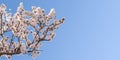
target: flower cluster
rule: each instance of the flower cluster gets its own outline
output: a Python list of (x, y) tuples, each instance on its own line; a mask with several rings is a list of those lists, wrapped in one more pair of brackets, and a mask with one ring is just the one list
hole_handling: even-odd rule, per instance
[(54, 8), (52, 8), (48, 14), (45, 14), (45, 10), (39, 7), (33, 6), (32, 7), (32, 11), (28, 11), (24, 9), (23, 3), (21, 1), (20, 5), (19, 5), (16, 13), (12, 15), (12, 13), (6, 11), (6, 7), (5, 4), (1, 4), (0, 7), (0, 40), (1, 38), (0, 43), (0, 56), (4, 56), (8, 57), (9, 60), (12, 55), (21, 54), (31, 54), (31, 56), (35, 57), (36, 55), (40, 53), (40, 46), (42, 45), (41, 42), (44, 41), (50, 41), (54, 38), (55, 34), (55, 32), (54, 31), (59, 28), (60, 25), (64, 22), (64, 18), (60, 19), (61, 20), (56, 19), (56, 13)]

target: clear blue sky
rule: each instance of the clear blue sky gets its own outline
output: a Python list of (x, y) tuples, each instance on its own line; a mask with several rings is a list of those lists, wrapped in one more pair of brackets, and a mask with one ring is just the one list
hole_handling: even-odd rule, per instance
[[(37, 57), (36, 60), (120, 60), (120, 0), (25, 0), (23, 1), (24, 3), (25, 9), (26, 9), (30, 10), (32, 5), (39, 6), (45, 9), (47, 13), (48, 13), (51, 8), (55, 8), (57, 13), (57, 18), (59, 19), (62, 17), (66, 17), (65, 23), (57, 30), (56, 31), (57, 36), (56, 36), (52, 42), (44, 42), (43, 47), (40, 49), (43, 50), (40, 56)], [(7, 6), (8, 8), (12, 9), (12, 12), (15, 12), (17, 7), (19, 4), (19, 0), (0, 0), (0, 3), (4, 2)], [(34, 60), (30, 57), (32, 56), (24, 55), (22, 56), (14, 56), (13, 55), (12, 60)], [(6, 58), (2, 58), (3, 60)]]

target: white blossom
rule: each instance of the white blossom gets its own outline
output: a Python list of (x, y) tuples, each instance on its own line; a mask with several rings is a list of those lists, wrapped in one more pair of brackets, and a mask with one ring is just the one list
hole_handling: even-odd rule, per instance
[(36, 59), (36, 54), (33, 50), (32, 55), (33, 59), (34, 57), (34, 60)]
[(29, 40), (27, 40), (27, 45), (30, 45), (31, 43), (31, 41)]
[(4, 31), (7, 31), (8, 27), (6, 26), (3, 27)]
[(34, 48), (35, 46), (35, 44), (32, 44), (28, 47), (30, 48)]
[(56, 13), (54, 8), (52, 8), (49, 13), (48, 16), (50, 18), (54, 17)]
[(5, 46), (4, 47), (6, 51), (9, 51), (9, 45), (11, 44), (7, 43), (3, 45)]
[(6, 8), (5, 4), (3, 4), (0, 6), (0, 10), (1, 12), (5, 12)]
[(35, 11), (37, 7), (33, 6), (32, 7), (32, 12), (35, 13), (37, 12)]
[(11, 18), (11, 13), (6, 13), (6, 20), (9, 22)]
[(7, 37), (3, 37), (2, 40), (2, 42), (5, 42), (9, 39)]
[(43, 10), (39, 7), (37, 7), (36, 10), (36, 15), (39, 16), (39, 15), (43, 16)]
[(55, 20), (55, 24), (60, 24), (60, 20)]
[[(13, 14), (9, 12), (6, 11), (6, 8), (5, 4), (2, 4), (0, 7), (0, 15), (2, 16), (0, 20), (1, 20), (0, 23), (1, 27), (0, 28), (0, 56), (2, 56), (6, 55), (6, 58), (7, 56), (9, 60), (11, 57), (11, 56), (19, 54), (25, 54), (30, 53), (34, 59), (40, 52), (40, 47), (42, 46), (42, 42), (40, 41), (47, 41), (52, 40), (55, 35), (55, 34), (54, 30), (58, 28), (59, 28), (59, 27), (64, 21), (64, 19), (60, 20), (55, 19), (55, 17), (56, 13), (54, 8), (52, 8), (48, 14), (48, 15), (45, 14), (45, 10), (39, 7), (33, 6), (32, 7), (32, 11), (26, 10), (22, 7), (24, 7), (22, 2), (20, 2), (20, 5), (18, 7), (17, 12)], [(9, 35), (6, 35), (7, 34)]]
[(17, 12), (22, 12), (24, 10), (23, 7), (23, 3), (21, 1), (20, 4), (17, 10)]
[(26, 53), (26, 45), (23, 43), (22, 42), (20, 49), (22, 53)]

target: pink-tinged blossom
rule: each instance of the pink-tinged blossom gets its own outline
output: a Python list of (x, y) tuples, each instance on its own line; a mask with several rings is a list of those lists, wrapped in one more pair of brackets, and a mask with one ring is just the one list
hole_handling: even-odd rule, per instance
[[(48, 14), (48, 15), (45, 14), (45, 10), (39, 7), (33, 6), (32, 7), (32, 11), (25, 10), (23, 7), (24, 7), (22, 2), (20, 2), (20, 5), (19, 5), (16, 13), (14, 14), (11, 13), (6, 11), (6, 7), (5, 4), (0, 5), (0, 39), (1, 37), (0, 44), (0, 56), (5, 56), (9, 59), (14, 55), (21, 54), (21, 55), (30, 53), (33, 58), (35, 58), (39, 53), (40, 55), (40, 48), (42, 45), (42, 41), (49, 41), (53, 39), (55, 35), (54, 29), (55, 30), (64, 22), (64, 18), (60, 20), (55, 18), (56, 13), (54, 8), (52, 8)], [(7, 34), (11, 34), (8, 36), (9, 35), (5, 35), (5, 33)], [(33, 36), (30, 36), (31, 35)]]

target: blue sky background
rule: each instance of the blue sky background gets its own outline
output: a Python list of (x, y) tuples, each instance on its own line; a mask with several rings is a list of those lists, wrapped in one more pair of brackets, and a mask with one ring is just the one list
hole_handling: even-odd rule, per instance
[[(36, 6), (40, 6), (40, 7), (45, 9), (47, 14), (51, 8), (55, 8), (57, 13), (57, 18), (59, 19), (63, 17), (67, 18), (66, 19), (65, 22), (56, 32), (57, 35), (52, 42), (44, 42), (43, 47), (40, 49), (42, 50), (41, 55), (36, 58), (36, 60), (120, 60), (120, 0), (24, 0), (24, 8), (30, 10), (32, 5)], [(17, 7), (19, 4), (19, 0), (0, 0), (0, 3), (4, 3), (6, 4), (8, 9), (12, 9), (11, 13), (12, 12), (15, 12)], [(12, 60), (33, 60), (31, 56), (25, 55), (21, 56), (14, 56), (13, 55)], [(6, 58), (2, 58), (3, 60)]]

